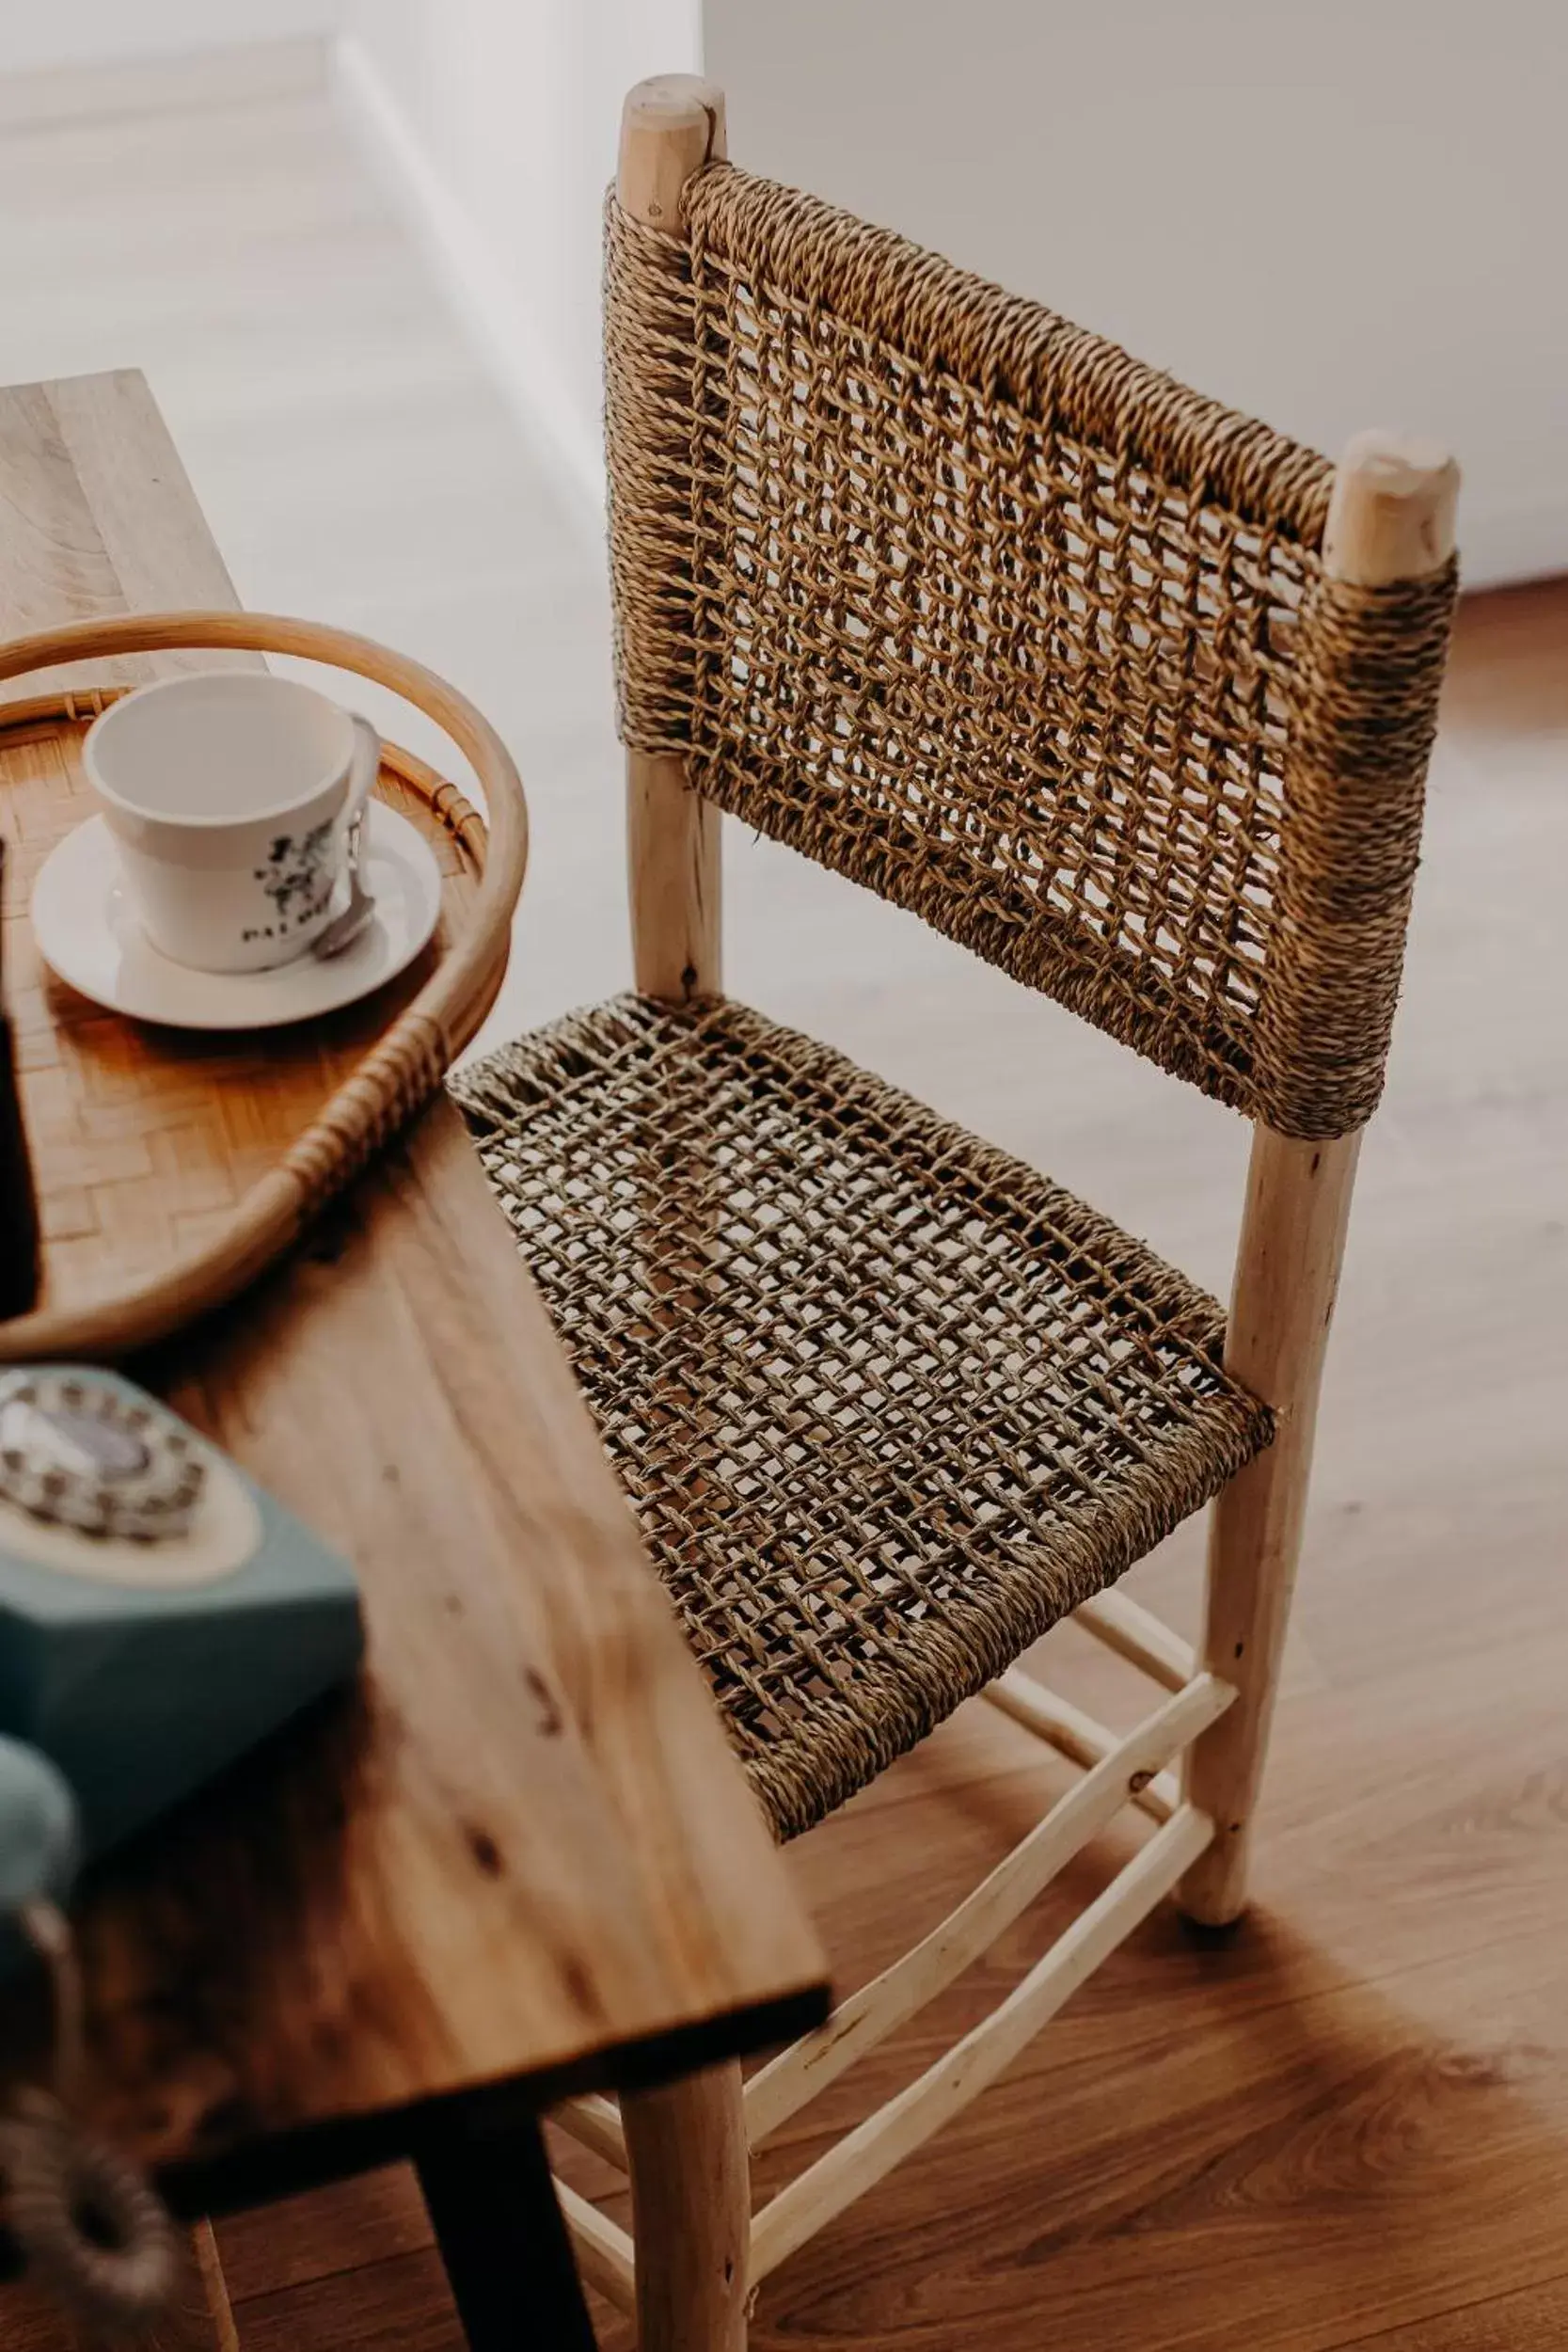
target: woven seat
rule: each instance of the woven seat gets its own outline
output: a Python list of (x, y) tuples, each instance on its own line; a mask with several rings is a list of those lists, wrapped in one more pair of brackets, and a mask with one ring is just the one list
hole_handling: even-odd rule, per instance
[(1268, 1412), (1220, 1369), (1222, 1316), (1211, 1299), (1087, 1206), (824, 1047), (729, 1001), (688, 1010), (625, 996), (524, 1039), (459, 1075), (454, 1087), (746, 1765), (783, 1837), (824, 1817), (996, 1676), (1057, 1619), (1112, 1582), (1269, 1441)]

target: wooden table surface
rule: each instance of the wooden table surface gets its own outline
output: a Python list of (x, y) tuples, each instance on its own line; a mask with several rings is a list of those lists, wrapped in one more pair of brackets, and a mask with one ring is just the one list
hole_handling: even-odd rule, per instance
[[(420, 2111), (461, 2094), (467, 2113), (535, 2108), (565, 2090), (653, 2081), (793, 2034), (825, 2012), (824, 1962), (643, 1552), (552, 1333), (453, 1111), (440, 1101), (322, 1227), (298, 1258), (150, 1365), (132, 1366), (357, 1564), (370, 1644), (361, 1687), (322, 1707), (96, 1871), (77, 1909), (89, 1990), (96, 2118), (196, 2209), (214, 2208), (380, 2159)], [(144, 382), (130, 372), (0, 391), (0, 633), (125, 608), (233, 603), (233, 591)]]

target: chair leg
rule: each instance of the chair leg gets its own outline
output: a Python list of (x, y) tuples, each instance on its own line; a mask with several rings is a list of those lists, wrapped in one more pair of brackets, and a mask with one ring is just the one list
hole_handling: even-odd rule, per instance
[(1256, 1130), (1225, 1357), (1227, 1368), (1270, 1404), (1276, 1415), (1275, 1442), (1234, 1478), (1213, 1505), (1203, 1665), (1239, 1689), (1239, 1699), (1187, 1752), (1183, 1797), (1213, 1819), (1214, 1840), (1181, 1882), (1177, 1899), (1187, 1916), (1211, 1927), (1230, 1924), (1245, 1906), (1249, 1842), (1278, 1680), (1306, 1507), (1319, 1388), (1347, 1224), (1359, 1136), (1315, 1144), (1286, 1137), (1261, 1125)]
[(750, 2231), (750, 2173), (738, 2064), (732, 2062), (661, 2089), (624, 2096), (622, 2104), (632, 2198), (640, 2352), (746, 2352)]
[[(1304, 1517), (1319, 1387), (1343, 1247), (1359, 1141), (1358, 1132), (1319, 1142), (1291, 1138), (1259, 1122), (1255, 1129), (1246, 1205), (1226, 1345), (1226, 1365), (1275, 1410), (1277, 1429), (1273, 1449), (1241, 1474), (1216, 1506), (1211, 1550), (1205, 1665), (1237, 1684), (1241, 1697), (1189, 1752), (1183, 1793), (1215, 1821), (1215, 1840), (1180, 1885), (1180, 1906), (1202, 1924), (1227, 1925), (1244, 1904), (1247, 1848), (1271, 1718)], [(1337, 471), (1324, 527), (1323, 553), (1327, 576), (1361, 590), (1425, 578), (1451, 557), (1458, 469), (1442, 452), (1372, 433), (1353, 439)], [(1346, 791), (1364, 792), (1364, 779), (1349, 777)]]
[[(1253, 1818), (1264, 1764), (1293, 1587), (1300, 1516), (1306, 1486), (1306, 1466), (1271, 1464), (1268, 1474), (1256, 1463), (1239, 1475), (1214, 1504), (1209, 1549), (1209, 1656), (1227, 1661), (1214, 1668), (1239, 1688), (1235, 1705), (1187, 1752), (1182, 1779), (1182, 1797), (1214, 1821), (1213, 1841), (1179, 1884), (1176, 1900), (1184, 1915), (1198, 1924), (1217, 1928), (1234, 1923), (1246, 1905)], [(1279, 1521), (1297, 1522), (1278, 1540)]]

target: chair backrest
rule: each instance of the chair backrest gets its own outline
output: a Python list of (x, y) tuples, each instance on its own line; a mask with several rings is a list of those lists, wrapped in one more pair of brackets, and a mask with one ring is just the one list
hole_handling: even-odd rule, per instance
[(610, 199), (607, 220), (607, 398), (622, 731), (634, 751), (680, 754), (689, 784), (714, 804), (856, 878), (1212, 1094), (1299, 1138), (1344, 1135), (1370, 1116), (1382, 1086), (1456, 580), (1443, 547), (1410, 579), (1338, 577), (1323, 552), (1335, 477), (1328, 460), (1195, 393), (1054, 315), (800, 194), (714, 163), (685, 185), (682, 219), (654, 227)]

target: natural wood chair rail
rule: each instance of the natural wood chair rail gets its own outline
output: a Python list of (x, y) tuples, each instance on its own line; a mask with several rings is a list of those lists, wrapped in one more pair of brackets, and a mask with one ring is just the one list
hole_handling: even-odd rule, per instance
[(872, 1981), (838, 2006), (822, 2031), (770, 2062), (747, 2085), (745, 2099), (749, 2140), (757, 2145), (807, 2102), (914, 2014), (984, 1955), (1046, 1886), (1148, 1783), (1235, 1700), (1235, 1689), (1211, 1675), (1190, 1682), (1128, 1738), (1117, 1743), (941, 1924)]
[[(984, 1690), (982, 1698), (1072, 1762), (1091, 1769), (1115, 1752), (1117, 1735), (1059, 1692), (1039, 1683), (1031, 1672), (1021, 1666), (1010, 1668)], [(1132, 1795), (1134, 1805), (1158, 1823), (1169, 1820), (1180, 1802), (1180, 1787), (1172, 1772), (1157, 1772)]]
[(1080, 1604), (1073, 1620), (1090, 1631), (1096, 1638), (1172, 1691), (1180, 1691), (1192, 1678), (1197, 1666), (1192, 1646), (1174, 1633), (1155, 1615), (1115, 1586)]
[(931, 2067), (776, 2196), (753, 2222), (750, 2277), (756, 2282), (933, 2135), (995, 2080), (1072, 1994), (1175, 1886), (1204, 1851), (1214, 1833), (1211, 1820), (1192, 1806), (1183, 1806), (1066, 1931), (1002, 2004)]
[[(1006, 1697), (995, 1684), (985, 1694), (1089, 1770), (936, 1930), (840, 2005), (824, 2026), (765, 2065), (744, 2091), (746, 2142), (753, 2150), (982, 1958), (1052, 1880), (1130, 1804), (1156, 1812), (1162, 1828), (992, 2013), (904, 2093), (834, 2148), (760, 2212), (753, 2226), (752, 2277), (757, 2279), (864, 2190), (994, 2077), (1010, 2057), (1199, 1855), (1213, 1832), (1207, 1817), (1180, 1806), (1166, 1768), (1235, 1703), (1237, 1690), (1214, 1675), (1196, 1674), (1131, 1733), (1120, 1740), (1017, 1671)], [(625, 2310), (633, 2308), (633, 2240), (584, 2200), (563, 2186), (562, 2206), (587, 2278)], [(596, 2097), (567, 2102), (554, 2112), (557, 2123), (583, 2146), (626, 2170), (628, 2154), (624, 2125), (613, 2101)], [(1139, 1610), (1139, 1643), (1168, 1666), (1158, 1620)], [(1011, 1701), (1025, 1683), (1038, 1703)]]

